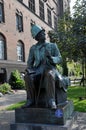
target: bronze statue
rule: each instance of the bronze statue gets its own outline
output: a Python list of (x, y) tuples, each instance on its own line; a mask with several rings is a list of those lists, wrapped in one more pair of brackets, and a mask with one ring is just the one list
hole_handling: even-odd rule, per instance
[(27, 93), (27, 102), (25, 105), (25, 107), (30, 107), (36, 105), (36, 106), (40, 106), (41, 103), (43, 105), (45, 101), (45, 103), (44, 107), (48, 107), (52, 109), (56, 109), (57, 107), (57, 105), (66, 103), (67, 99), (66, 92), (68, 84), (66, 78), (62, 77), (62, 76), (58, 71), (56, 67), (56, 64), (60, 64), (62, 62), (62, 58), (59, 50), (56, 44), (54, 43), (50, 43), (46, 41), (45, 32), (46, 31), (39, 26), (37, 25), (32, 25), (31, 32), (34, 39), (38, 42), (31, 47), (30, 50), (27, 62), (27, 67), (25, 76), (25, 80)]

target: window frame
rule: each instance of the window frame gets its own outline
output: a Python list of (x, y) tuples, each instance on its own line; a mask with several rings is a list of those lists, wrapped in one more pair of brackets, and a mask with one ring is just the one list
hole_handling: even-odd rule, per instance
[(23, 2), (23, 0), (17, 0), (20, 1), (22, 4)]
[(45, 16), (44, 7), (44, 2), (41, 0), (39, 0), (39, 14), (40, 18), (44, 21), (45, 20)]
[(17, 61), (22, 62), (26, 61), (25, 60), (24, 55), (24, 46), (23, 42), (19, 40), (17, 43)]
[(16, 28), (19, 32), (23, 32), (23, 16), (21, 12), (17, 11), (16, 14)]
[(35, 0), (29, 0), (28, 2), (28, 6), (31, 12), (32, 11), (34, 14), (35, 12)]
[(48, 23), (51, 27), (52, 25), (52, 20), (51, 9), (47, 8), (47, 13)]
[(0, 18), (0, 23), (1, 23), (5, 22), (4, 11), (4, 4), (3, 0), (0, 0), (0, 13), (1, 11)]
[(0, 60), (6, 60), (7, 58), (7, 54), (6, 45), (6, 41), (4, 36), (0, 33), (0, 55), (3, 55), (1, 56), (0, 56)]
[(57, 16), (54, 15), (54, 28), (56, 32), (57, 30)]

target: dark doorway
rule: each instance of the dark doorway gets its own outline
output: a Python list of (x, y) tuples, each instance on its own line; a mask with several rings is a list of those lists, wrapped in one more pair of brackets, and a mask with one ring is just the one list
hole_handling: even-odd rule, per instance
[(0, 71), (0, 84), (1, 84), (7, 81), (7, 73), (5, 68), (1, 68)]

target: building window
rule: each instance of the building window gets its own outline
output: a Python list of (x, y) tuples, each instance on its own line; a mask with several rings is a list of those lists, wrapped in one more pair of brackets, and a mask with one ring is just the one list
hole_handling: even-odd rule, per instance
[(6, 58), (6, 44), (5, 39), (0, 33), (0, 60), (5, 60)]
[(28, 5), (29, 5), (29, 9), (33, 12), (35, 13), (35, 0), (29, 0)]
[(48, 23), (51, 27), (52, 26), (52, 22), (51, 15), (51, 11), (48, 7), (47, 11)]
[(16, 28), (19, 32), (23, 32), (23, 17), (22, 13), (17, 11), (16, 16)]
[(3, 0), (0, 0), (0, 22), (4, 22), (4, 5)]
[(57, 18), (58, 17), (54, 16), (54, 26), (55, 32), (57, 29)]
[(39, 12), (40, 18), (44, 21), (45, 18), (44, 13), (44, 2), (43, 2), (40, 0), (39, 1)]
[(23, 0), (19, 0), (17, 1), (23, 2)]
[(17, 61), (22, 61), (23, 63), (24, 59), (24, 44), (20, 41), (18, 41), (17, 48)]

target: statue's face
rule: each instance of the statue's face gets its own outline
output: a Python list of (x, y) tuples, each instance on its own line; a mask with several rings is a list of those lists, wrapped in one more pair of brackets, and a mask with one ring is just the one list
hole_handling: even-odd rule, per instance
[(43, 42), (44, 42), (46, 38), (45, 35), (45, 31), (44, 30), (40, 32), (37, 36), (38, 41)]
[(45, 31), (41, 31), (40, 35), (41, 39), (45, 39), (43, 40), (47, 39), (45, 37)]

